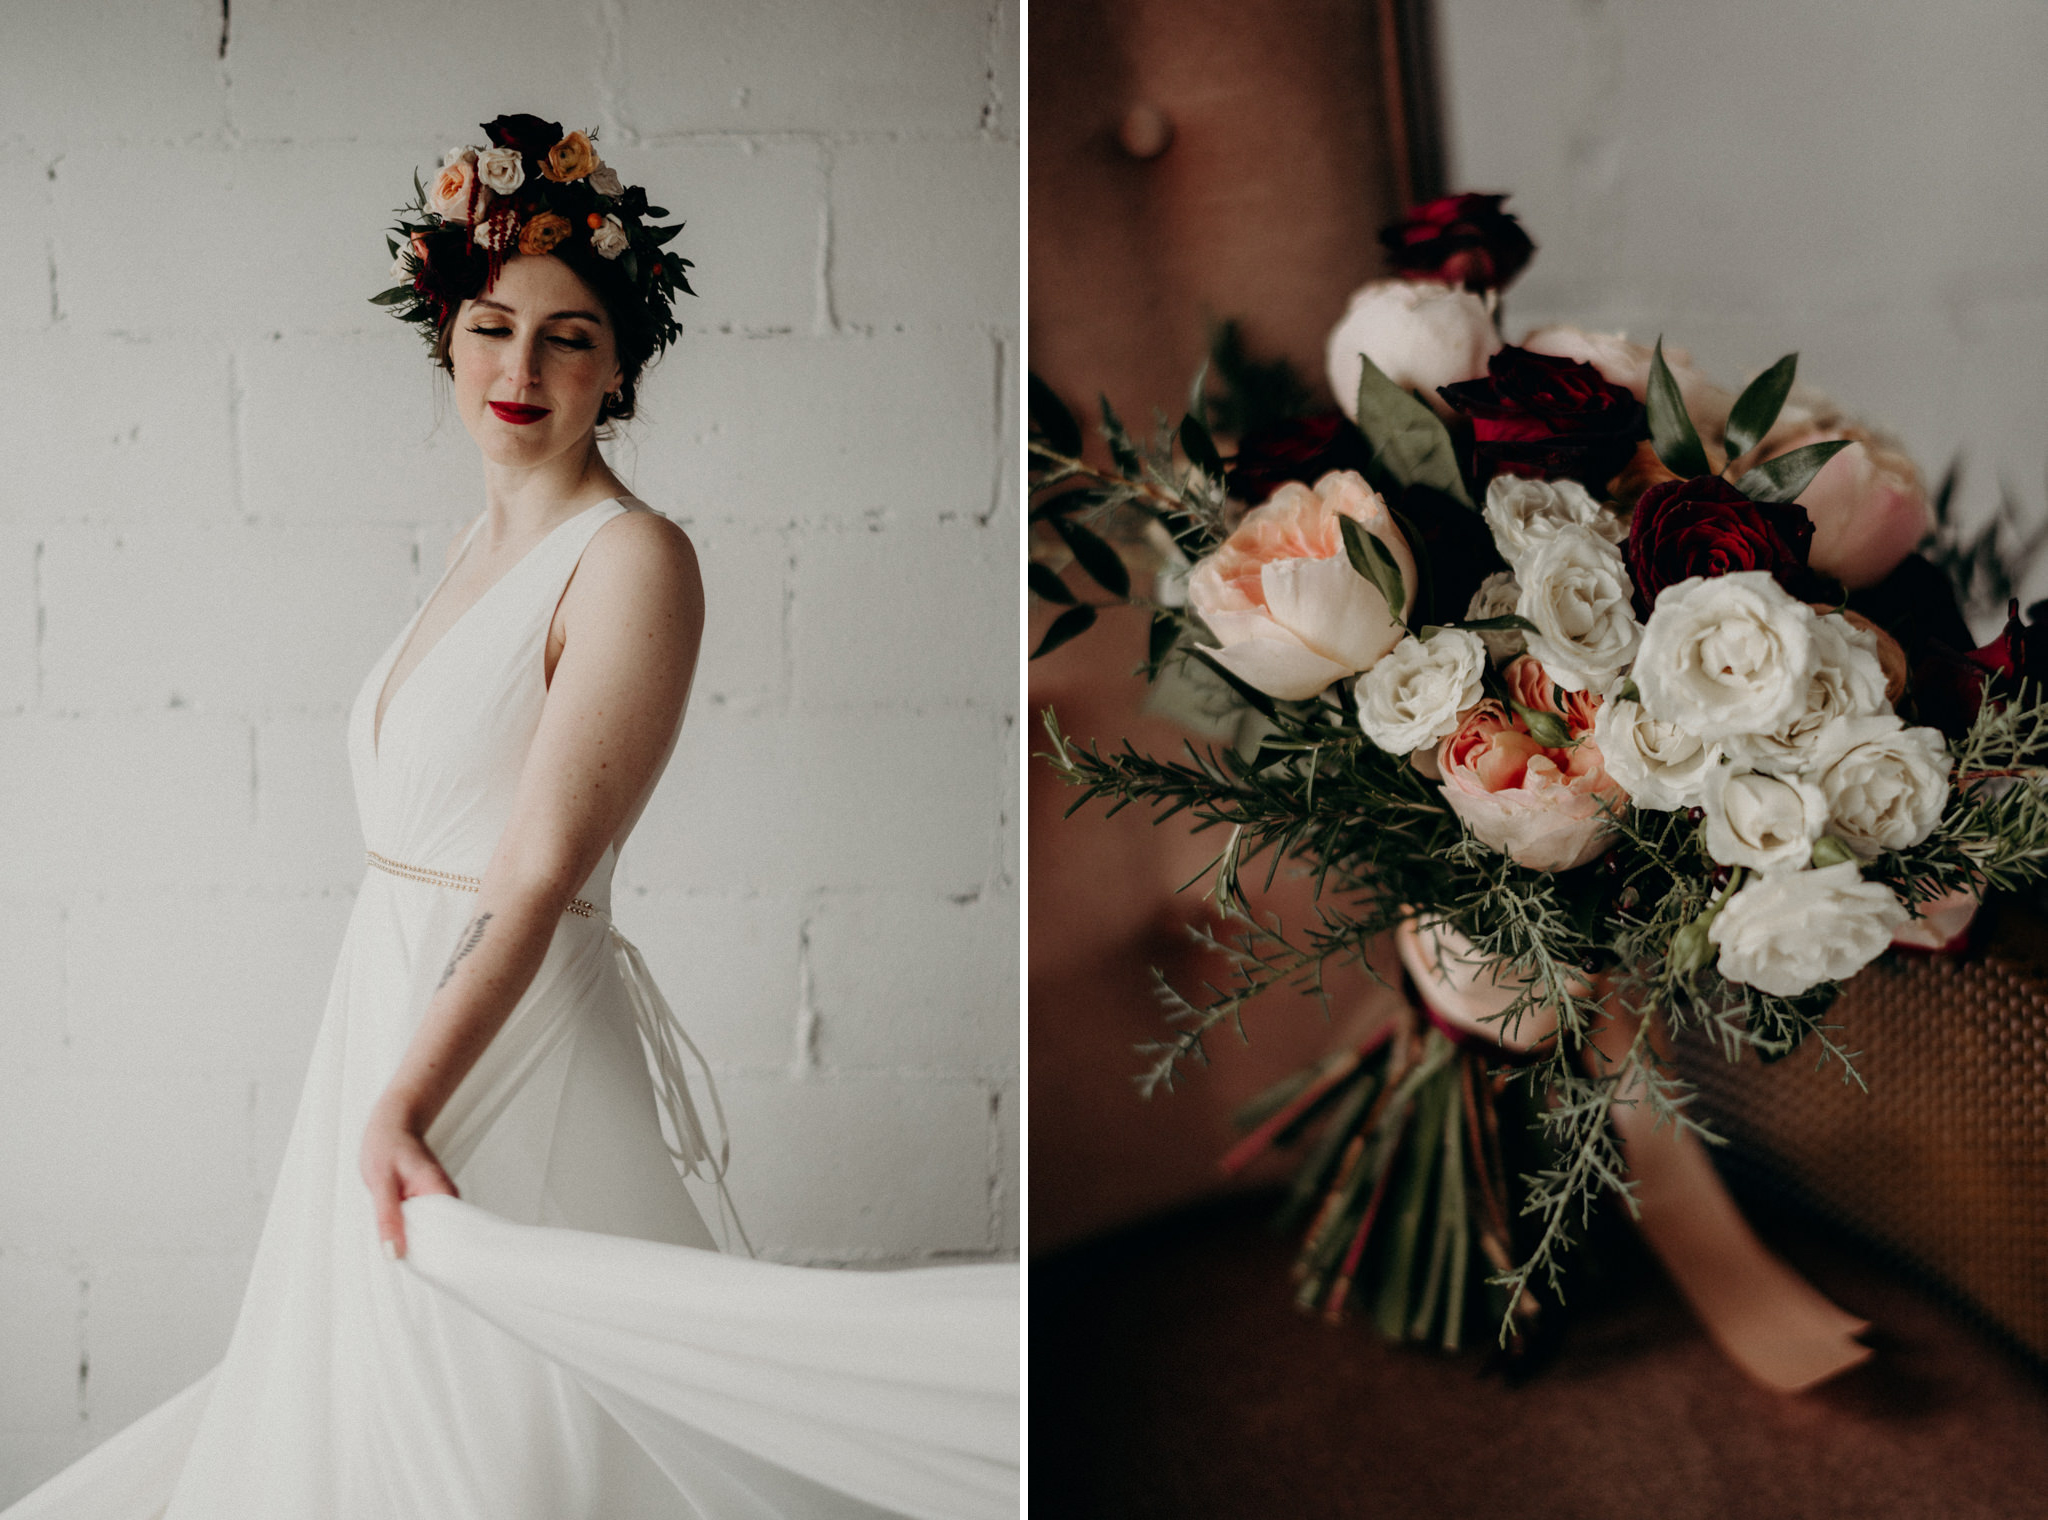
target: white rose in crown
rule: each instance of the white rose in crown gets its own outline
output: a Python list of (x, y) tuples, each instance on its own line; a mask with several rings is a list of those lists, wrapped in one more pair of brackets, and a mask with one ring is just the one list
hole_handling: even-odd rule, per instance
[(1702, 805), (1708, 777), (1719, 765), (1721, 751), (1681, 727), (1649, 717), (1639, 702), (1620, 697), (1621, 682), (1613, 684), (1595, 714), (1593, 735), (1609, 776), (1623, 788), (1635, 806), (1665, 812)]
[(1664, 588), (1643, 631), (1632, 672), (1645, 712), (1710, 742), (1782, 730), (1804, 711), (1818, 658), (1811, 609), (1784, 591), (1767, 571), (1742, 571), (1711, 578), (1694, 577)]
[(1708, 773), (1701, 804), (1705, 815), (1704, 843), (1711, 858), (1721, 865), (1746, 867), (1768, 874), (1803, 870), (1811, 861), (1813, 844), (1826, 831), (1829, 817), (1827, 802), (1819, 788), (1799, 778), (1776, 776), (1732, 766), (1718, 766)]
[[(1198, 562), (1188, 577), (1188, 601), (1221, 643), (1210, 655), (1233, 674), (1271, 696), (1293, 700), (1312, 698), (1339, 678), (1370, 669), (1407, 634), (1403, 625), (1414, 605), (1417, 583), (1415, 559), (1381, 498), (1352, 470), (1325, 474), (1312, 489), (1293, 481), (1282, 486), (1264, 504), (1249, 511), (1221, 546)], [(1379, 589), (1351, 566), (1339, 526), (1339, 518), (1349, 518), (1382, 546), (1402, 576), (1403, 607), (1391, 609)]]
[(1485, 376), (1489, 357), (1502, 346), (1490, 311), (1480, 297), (1457, 286), (1425, 281), (1381, 280), (1358, 289), (1326, 343), (1326, 365), (1329, 382), (1340, 405), (1355, 423), (1358, 389), (1364, 371), (1359, 356), (1364, 353), (1383, 374), (1403, 389), (1416, 390), (1438, 412), (1448, 416), (1450, 410), (1437, 394), (1438, 387)]
[(1814, 763), (1814, 749), (1824, 731), (1837, 720), (1863, 717), (1888, 712), (1885, 672), (1877, 654), (1875, 640), (1836, 614), (1815, 617), (1810, 626), (1817, 663), (1801, 706), (1790, 721), (1773, 732), (1736, 734), (1725, 740), (1724, 751), (1737, 764), (1781, 774), (1809, 772)]
[(502, 196), (510, 196), (523, 185), (525, 178), (522, 155), (516, 149), (493, 147), (476, 152), (474, 163), (478, 179), (485, 187)]
[(1516, 573), (1521, 587), (1516, 611), (1537, 629), (1526, 635), (1527, 647), (1558, 686), (1571, 691), (1601, 691), (1634, 660), (1643, 631), (1633, 613), (1633, 590), (1622, 556), (1613, 543), (1593, 529), (1575, 522), (1557, 525)]
[(1386, 752), (1404, 756), (1444, 739), (1458, 728), (1461, 714), (1481, 699), (1488, 661), (1486, 647), (1476, 634), (1445, 628), (1428, 639), (1408, 636), (1373, 666), (1356, 687), (1359, 725), (1369, 739)]
[(1483, 512), (1497, 548), (1510, 565), (1519, 569), (1563, 526), (1574, 524), (1591, 529), (1610, 542), (1618, 544), (1628, 532), (1622, 521), (1575, 480), (1547, 481), (1500, 474), (1488, 485)]
[[(1481, 621), (1514, 614), (1519, 603), (1520, 585), (1512, 570), (1491, 573), (1483, 580), (1469, 603), (1466, 615), (1468, 621)], [(1511, 628), (1505, 630), (1480, 632), (1479, 636), (1496, 664), (1506, 664), (1526, 651), (1526, 639), (1522, 630)]]
[(1924, 841), (1937, 825), (1948, 797), (1953, 760), (1938, 729), (1906, 726), (1893, 714), (1842, 719), (1824, 730), (1814, 749), (1811, 778), (1825, 799), (1831, 821), (1829, 830), (1862, 860), (1871, 860), (1883, 851), (1907, 849)]
[(605, 258), (614, 259), (627, 250), (630, 240), (619, 218), (615, 215), (607, 214), (600, 226), (592, 231), (590, 240), (594, 250)]
[(1845, 861), (1821, 869), (1754, 878), (1733, 895), (1708, 926), (1708, 939), (1719, 948), (1718, 969), (1723, 978), (1778, 996), (1794, 997), (1825, 981), (1843, 980), (1876, 958), (1891, 942), (1892, 934), (1911, 917), (1892, 892), (1882, 884), (1862, 881), (1854, 863)]
[(616, 171), (609, 164), (600, 163), (587, 178), (587, 182), (599, 195), (616, 198), (624, 193), (623, 183)]

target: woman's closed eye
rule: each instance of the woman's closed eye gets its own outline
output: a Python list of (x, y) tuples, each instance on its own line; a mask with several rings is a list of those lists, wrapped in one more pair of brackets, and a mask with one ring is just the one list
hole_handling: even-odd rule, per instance
[[(578, 351), (587, 350), (596, 346), (590, 340), (562, 335), (551, 335), (548, 341), (564, 349)], [(473, 334), (493, 338), (510, 336), (509, 327), (476, 325), (466, 329)]]

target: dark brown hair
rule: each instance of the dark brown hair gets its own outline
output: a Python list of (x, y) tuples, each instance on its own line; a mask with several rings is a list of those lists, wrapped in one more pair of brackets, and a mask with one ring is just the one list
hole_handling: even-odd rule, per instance
[[(579, 241), (566, 241), (550, 251), (550, 255), (568, 266), (599, 299), (610, 323), (622, 378), (616, 405), (609, 394), (600, 402), (597, 424), (631, 420), (635, 413), (637, 382), (653, 351), (655, 334), (644, 303), (613, 261), (604, 258)], [(433, 352), (434, 362), (452, 374), (451, 340), (458, 307), (451, 307), (447, 318), (440, 324)]]

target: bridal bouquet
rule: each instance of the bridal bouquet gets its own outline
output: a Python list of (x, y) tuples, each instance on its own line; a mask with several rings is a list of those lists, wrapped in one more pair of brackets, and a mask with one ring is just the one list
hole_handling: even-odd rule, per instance
[[(1074, 415), (1043, 383), (1032, 383), (1033, 590), (1061, 607), (1037, 653), (1084, 633), (1105, 600), (1151, 607), (1148, 678), (1201, 686), (1238, 716), (1236, 743), (1172, 758), (1080, 745), (1045, 713), (1052, 766), (1088, 800), (1146, 803), (1221, 831), (1211, 887), (1222, 924), (1203, 936), (1233, 974), (1197, 997), (1160, 983), (1174, 1031), (1146, 1049), (1148, 1093), (1266, 988), (1320, 984), (1325, 968), (1394, 935), (1416, 1015), (1302, 1072), (1249, 1107), (1231, 1169), (1277, 1144), (1304, 1148), (1284, 1214), (1301, 1231), (1299, 1301), (1334, 1317), (1361, 1295), (1385, 1334), (1459, 1345), (1474, 1302), (1488, 1294), (1505, 1343), (1561, 1289), (1561, 1266), (1598, 1193), (1636, 1195), (1648, 1133), (1707, 1136), (1668, 1057), (1671, 1031), (1703, 1029), (1730, 1059), (1810, 1049), (1854, 1079), (1853, 1056), (1826, 1017), (1842, 982), (1898, 944), (1953, 950), (1983, 892), (2020, 886), (2048, 871), (2048, 708), (2039, 698), (2048, 633), (2013, 616), (1993, 645), (1974, 649), (1944, 570), (1917, 552), (1934, 527), (1929, 500), (1903, 454), (1796, 384), (1790, 354), (1730, 395), (1680, 353), (1556, 326), (1503, 342), (1499, 295), (1534, 250), (1497, 195), (1434, 202), (1382, 235), (1402, 275), (1361, 289), (1328, 341), (1329, 376), (1344, 413), (1306, 411), (1303, 390), (1233, 362), (1226, 394), (1197, 380), (1186, 417), (1141, 442), (1103, 402), (1107, 463), (1091, 462)], [(1313, 873), (1317, 921), (1287, 926), (1255, 916), (1239, 884), (1260, 855)], [(1136, 597), (1116, 537), (1152, 544), (1150, 597)], [(1075, 562), (1093, 589), (1056, 572)]]

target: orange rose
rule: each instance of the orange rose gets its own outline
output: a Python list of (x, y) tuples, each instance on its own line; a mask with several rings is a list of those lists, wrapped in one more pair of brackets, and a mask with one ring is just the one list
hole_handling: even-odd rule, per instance
[(528, 220), (519, 239), (519, 251), (526, 255), (546, 254), (569, 235), (572, 227), (567, 220), (555, 213), (542, 211)]
[(570, 182), (586, 177), (599, 166), (594, 146), (583, 131), (572, 131), (550, 149), (542, 166), (542, 172), (547, 179), (560, 183)]
[(1529, 869), (1561, 872), (1587, 863), (1608, 846), (1614, 833), (1611, 810), (1626, 804), (1626, 793), (1607, 775), (1598, 746), (1586, 739), (1564, 750), (1546, 749), (1495, 700), (1488, 698), (1466, 713), (1459, 729), (1440, 744), (1437, 757), (1444, 798), (1480, 841)]

